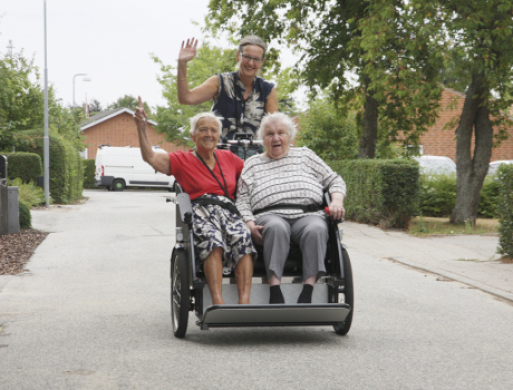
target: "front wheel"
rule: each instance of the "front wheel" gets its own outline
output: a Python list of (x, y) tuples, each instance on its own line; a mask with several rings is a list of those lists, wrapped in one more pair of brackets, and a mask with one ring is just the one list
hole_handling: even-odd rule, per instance
[(175, 337), (182, 338), (185, 336), (188, 321), (190, 302), (190, 295), (187, 258), (184, 252), (179, 250), (174, 250), (171, 265), (171, 309), (173, 330)]
[[(345, 248), (343, 246), (342, 249), (344, 272), (344, 277), (345, 281), (344, 290), (344, 302), (350, 306), (350, 311), (345, 320), (341, 325), (334, 325), (333, 327), (335, 332), (339, 335), (345, 335), (349, 332), (352, 322), (353, 315), (354, 311), (354, 294), (353, 281), (352, 270), (350, 261), (349, 256)], [(338, 291), (330, 291), (329, 298), (330, 296), (330, 303), (339, 303), (339, 295)]]

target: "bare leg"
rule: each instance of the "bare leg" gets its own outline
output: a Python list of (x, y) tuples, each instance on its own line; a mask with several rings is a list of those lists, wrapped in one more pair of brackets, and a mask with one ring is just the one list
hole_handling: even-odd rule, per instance
[(317, 278), (317, 275), (314, 275), (310, 277), (303, 281), (304, 284), (309, 284), (313, 286), (315, 286)]
[(204, 262), (204, 271), (209, 288), (212, 299), (212, 303), (215, 305), (220, 304), (225, 304), (222, 295), (222, 286), (223, 266), (222, 261), (223, 249), (220, 247), (216, 247), (210, 254)]
[(281, 284), (281, 282), (276, 275), (273, 274), (269, 280), (269, 282), (268, 280), (270, 286), (279, 285)]
[(249, 254), (242, 257), (239, 261), (235, 269), (235, 276), (238, 289), (239, 300), (239, 304), (249, 304), (253, 271), (253, 265), (252, 256)]

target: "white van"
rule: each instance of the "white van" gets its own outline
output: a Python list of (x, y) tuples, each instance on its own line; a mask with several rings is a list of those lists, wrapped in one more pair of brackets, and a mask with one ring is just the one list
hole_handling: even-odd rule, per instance
[(507, 165), (513, 164), (513, 160), (498, 160), (500, 161), (495, 161), (490, 163), (489, 165), (489, 169), (487, 173), (488, 176), (495, 176), (500, 165), (505, 164), (509, 164)]
[(420, 167), (420, 173), (426, 175), (449, 175), (456, 174), (456, 165), (453, 160), (447, 157), (439, 156), (422, 156), (413, 158), (419, 163)]
[[(127, 187), (131, 186), (146, 187), (158, 187), (165, 188), (171, 191), (173, 189), (175, 180), (173, 176), (168, 176), (157, 171), (142, 159), (140, 148), (130, 147), (121, 147), (99, 146), (96, 157), (95, 164), (95, 186), (102, 186), (111, 191), (122, 191)], [(157, 153), (168, 153), (154, 145), (153, 150)]]

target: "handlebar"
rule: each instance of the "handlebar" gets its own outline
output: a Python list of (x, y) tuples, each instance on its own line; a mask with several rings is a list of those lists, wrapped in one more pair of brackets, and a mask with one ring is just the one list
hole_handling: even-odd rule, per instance
[(262, 140), (244, 139), (233, 140), (225, 139), (221, 139), (218, 145), (228, 144), (229, 145), (234, 145), (244, 147), (249, 147), (253, 145), (263, 145), (263, 141)]

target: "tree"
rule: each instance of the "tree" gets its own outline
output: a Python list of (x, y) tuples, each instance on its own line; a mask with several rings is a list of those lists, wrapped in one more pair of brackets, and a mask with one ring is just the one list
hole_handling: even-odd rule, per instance
[[(356, 122), (356, 113), (351, 111), (348, 115), (340, 112), (324, 93), (323, 96), (309, 102), (309, 108), (300, 115), (299, 124), (299, 132), (297, 138), (297, 146), (306, 146), (313, 150), (324, 160), (335, 160), (354, 159), (358, 158), (359, 148), (359, 140)], [(395, 158), (399, 157), (404, 149), (398, 148), (385, 137), (378, 137), (376, 148), (376, 158)]]
[[(198, 113), (211, 110), (212, 104), (208, 102), (195, 106), (188, 106), (179, 104), (177, 95), (176, 78), (176, 67), (171, 65), (165, 65), (158, 57), (154, 56), (154, 61), (160, 65), (161, 75), (157, 78), (163, 89), (163, 95), (167, 102), (167, 107), (158, 106), (156, 112), (157, 130), (166, 134), (167, 140), (180, 144), (184, 143), (184, 136), (189, 135), (185, 130), (189, 125), (189, 119)], [(209, 78), (218, 73), (231, 72), (235, 69), (235, 49), (224, 49), (211, 45), (206, 39), (198, 50), (195, 58), (188, 63), (187, 78), (191, 89), (201, 84)], [(295, 106), (291, 96), (297, 87), (297, 83), (294, 78), (292, 69), (286, 69), (282, 71), (277, 68), (268, 65), (267, 60), (262, 69), (264, 78), (273, 79), (283, 88), (277, 88), (280, 109), (292, 115), (295, 111)]]
[(89, 103), (88, 104), (88, 109), (89, 113), (94, 115), (94, 114), (102, 112), (103, 110), (101, 103), (97, 100), (95, 99), (91, 99), (93, 100)]
[[(124, 95), (124, 96), (120, 98), (112, 104), (108, 105), (108, 109), (127, 108), (133, 110), (139, 105), (138, 98), (135, 97), (131, 95)], [(143, 102), (143, 105), (146, 112), (151, 119), (152, 116), (152, 112), (150, 108), (147, 103), (148, 102)]]
[[(306, 2), (299, 0), (279, 0), (264, 2), (253, 0), (210, 0), (210, 13), (206, 17), (214, 28), (228, 28), (240, 35), (254, 33), (269, 41), (286, 42), (301, 53), (302, 77), (314, 93), (318, 89), (329, 88), (331, 98), (343, 111), (357, 110), (360, 136), (359, 156), (363, 158), (374, 158), (379, 131), (406, 144), (417, 144), (420, 134), (434, 122), (442, 87), (436, 82), (440, 77), (436, 63), (441, 61), (441, 56), (432, 52), (432, 38), (440, 34), (422, 22), (416, 11), (407, 1), (395, 0), (374, 0), (370, 1), (352, 0), (315, 0)], [(353, 87), (348, 80), (349, 71), (357, 75), (358, 85)]]
[[(10, 150), (18, 145), (32, 143), (35, 133), (27, 130), (36, 130), (42, 135), (44, 131), (44, 92), (39, 82), (40, 78), (38, 68), (33, 65), (33, 61), (25, 58), (22, 52), (13, 56), (0, 58), (0, 149)], [(84, 147), (78, 126), (71, 111), (63, 107), (55, 97), (53, 88), (49, 88), (49, 131), (61, 134), (72, 142), (75, 147), (81, 151)]]
[[(451, 223), (462, 224), (466, 222), (475, 223), (477, 212), (479, 197), (488, 168), (494, 141), (498, 142), (506, 136), (506, 125), (512, 125), (502, 113), (512, 105), (513, 55), (512, 35), (513, 31), (513, 3), (509, 0), (470, 1), (464, 0), (441, 0), (435, 3), (439, 8), (438, 13), (443, 20), (445, 29), (453, 45), (449, 59), (456, 75), (468, 75), (469, 84), (467, 85), (464, 105), (459, 121), (455, 122), (457, 145), (456, 155), (457, 175), (457, 187), (456, 204), (451, 217)], [(494, 126), (498, 128), (498, 132), (494, 135)], [(472, 148), (472, 140), (476, 144)]]
[(296, 139), (298, 146), (307, 146), (315, 152), (324, 160), (355, 159), (358, 157), (358, 137), (356, 129), (356, 124), (354, 115), (352, 119), (346, 116), (338, 115), (337, 111), (333, 104), (327, 98), (323, 98), (310, 102), (308, 110), (301, 114), (299, 121), (299, 126), (300, 130)]
[[(44, 116), (44, 112), (41, 108), (44, 104), (44, 95), (39, 83), (39, 74), (36, 67), (33, 66), (33, 61), (26, 60), (21, 52), (19, 55), (11, 56), (6, 56), (0, 59), (0, 137), (9, 137), (10, 131), (15, 131), (31, 129), (43, 123)], [(30, 81), (32, 77), (36, 80), (34, 82)]]

